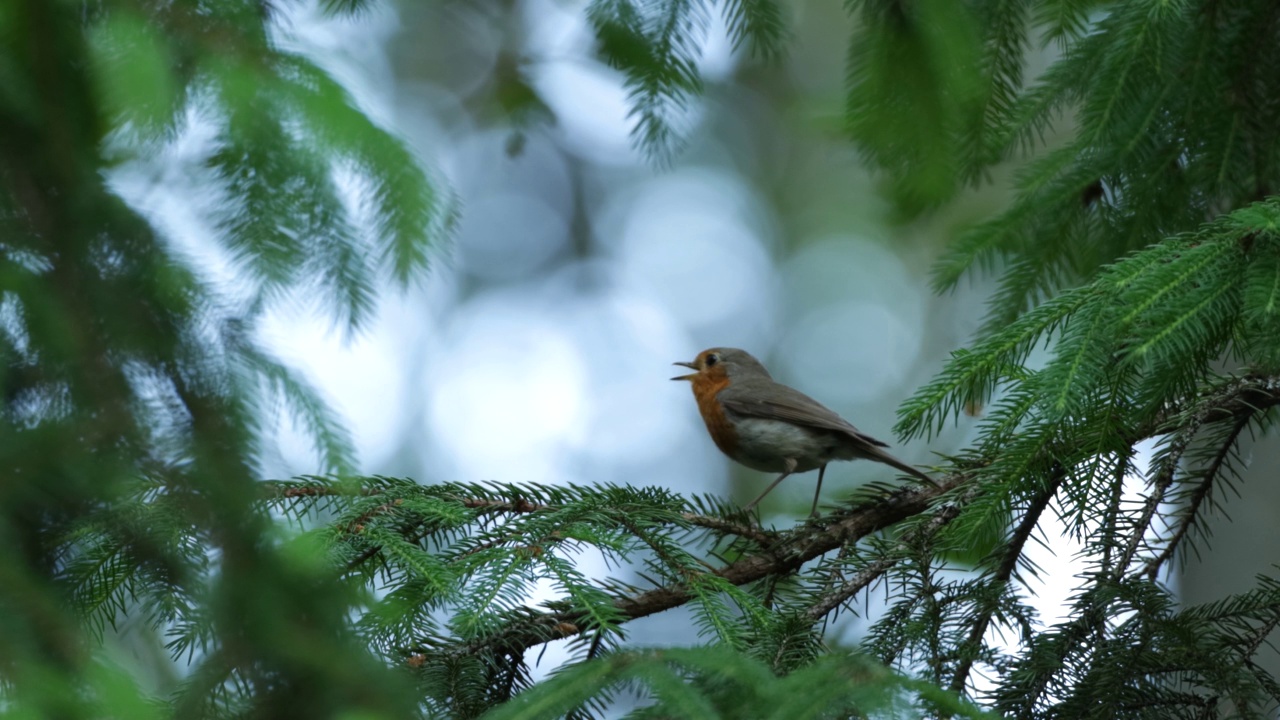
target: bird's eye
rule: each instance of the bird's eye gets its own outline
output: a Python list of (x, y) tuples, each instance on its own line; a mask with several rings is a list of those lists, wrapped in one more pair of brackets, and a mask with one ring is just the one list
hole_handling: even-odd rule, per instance
[(706, 357), (704, 365), (708, 367), (715, 365), (719, 361), (719, 357), (715, 354), (711, 354)]

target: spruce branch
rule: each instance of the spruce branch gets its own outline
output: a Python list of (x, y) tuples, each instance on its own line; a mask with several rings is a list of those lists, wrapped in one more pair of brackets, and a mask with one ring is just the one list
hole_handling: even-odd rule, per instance
[[(265, 496), (270, 499), (288, 500), (301, 498), (374, 496), (385, 493), (388, 489), (381, 487), (340, 487), (316, 477), (314, 483), (263, 483), (266, 487)], [(779, 538), (777, 532), (747, 523), (741, 523), (729, 518), (683, 511), (678, 517), (690, 525), (715, 531), (722, 534), (743, 537), (763, 546), (771, 545)], [(534, 502), (520, 496), (509, 500), (498, 500), (482, 497), (447, 494), (442, 497), (484, 514), (525, 514), (561, 510), (563, 506), (558, 504)]]
[[(811, 522), (793, 531), (779, 532), (769, 545), (713, 572), (719, 579), (738, 586), (796, 572), (803, 564), (924, 512), (936, 513), (926, 527), (947, 522), (954, 511), (949, 505), (937, 506), (938, 500), (973, 481), (978, 475), (966, 469), (940, 478), (938, 488), (905, 487), (867, 504), (835, 513), (828, 521)], [(1171, 405), (1128, 433), (1126, 441), (1133, 443), (1172, 431), (1177, 423), (1197, 419), (1205, 423), (1248, 417), (1261, 410), (1280, 405), (1280, 376), (1248, 375), (1229, 379), (1209, 388), (1186, 407)], [(471, 653), (496, 651), (516, 654), (540, 644), (578, 634), (585, 623), (581, 613), (569, 610), (536, 611), (528, 609), (493, 635), (456, 645), (455, 652)], [(614, 598), (614, 608), (623, 621), (641, 618), (683, 605), (696, 596), (685, 584), (674, 583)], [(1011, 547), (996, 570), (1011, 577), (1025, 541), (1029, 537), (1039, 513), (1033, 511), (1045, 497), (1039, 496), (1015, 533), (1017, 552)], [(850, 581), (850, 585), (873, 582), (876, 571), (885, 572), (892, 565), (868, 567), (869, 572)], [(811, 607), (837, 607), (841, 601), (838, 590)]]
[[(906, 597), (892, 617), (904, 630), (888, 639), (903, 662), (924, 662), (937, 681), (962, 694), (978, 663), (992, 661), (982, 643), (996, 618), (1025, 621), (1025, 612), (1006, 592), (1024, 562), (1025, 548), (1055, 497), (1070, 482), (1075, 492), (1105, 495), (1121, 517), (1111, 484), (1120, 483), (1134, 444), (1156, 436), (1167, 440), (1152, 480), (1156, 498), (1098, 531), (1118, 538), (1102, 574), (1113, 581), (1086, 592), (1077, 608), (1080, 617), (1059, 632), (1060, 642), (1032, 642), (1035, 661), (1023, 682), (1033, 705), (1072, 681), (1076, 660), (1092, 663), (1071, 643), (1094, 638), (1111, 608), (1136, 602), (1141, 583), (1121, 575), (1140, 554), (1142, 538), (1177, 479), (1173, 467), (1210, 427), (1228, 446), (1258, 414), (1280, 404), (1280, 375), (1247, 375), (1207, 381), (1168, 397), (1183, 398), (1085, 432), (1078, 417), (1041, 417), (1035, 426), (1009, 419), (1007, 443), (989, 443), (939, 474), (939, 488), (876, 486), (836, 512), (786, 531), (751, 526), (737, 509), (712, 500), (680, 497), (659, 488), (444, 484), (426, 487), (405, 479), (375, 478), (345, 481), (316, 478), (273, 484), (262, 496), (266, 505), (317, 509), (317, 499), (328, 498), (337, 515), (328, 528), (356, 565), (380, 555), (386, 562), (385, 583), (405, 585), (383, 619), (372, 615), (366, 627), (390, 656), (419, 653), (424, 667), (476, 667), (476, 702), (500, 702), (531, 685), (525, 664), (529, 649), (571, 637), (576, 659), (613, 651), (630, 621), (689, 604), (702, 627), (732, 647), (768, 638), (759, 648), (784, 673), (805, 665), (815, 624), (885, 577), (902, 575)], [(978, 581), (951, 582), (937, 563), (936, 541), (954, 549), (993, 530), (1008, 537), (988, 559), (988, 574)], [(588, 579), (575, 571), (569, 555), (587, 547), (625, 565), (642, 554), (653, 586), (640, 589), (622, 581)], [(730, 552), (695, 558), (679, 541), (684, 536), (733, 542)], [(530, 587), (548, 578), (565, 597), (536, 606), (526, 605)], [(849, 555), (826, 566), (850, 570), (806, 578), (800, 568), (835, 551)], [(1035, 392), (1012, 388), (1032, 399), (1024, 408), (1018, 395), (1000, 407), (1009, 417), (1034, 412)], [(858, 552), (857, 545), (894, 526), (898, 535), (874, 540), (880, 553)], [(1104, 645), (1126, 641), (1128, 630), (1107, 628), (1096, 641)], [(459, 609), (447, 632), (431, 617), (452, 606)], [(1101, 481), (1081, 469), (1094, 461), (1107, 471)], [(782, 623), (766, 610), (772, 607), (788, 614)], [(1187, 510), (1196, 516), (1202, 501)], [(1111, 396), (1126, 392), (1118, 383)]]
[[(681, 519), (691, 525), (708, 529), (724, 534), (740, 536), (752, 540), (763, 547), (775, 543), (778, 533), (748, 524), (741, 523), (725, 518), (694, 513), (686, 512), (680, 514)], [(544, 504), (531, 503), (526, 500), (517, 500), (509, 502), (492, 501), (480, 498), (464, 498), (460, 500), (464, 507), (489, 512), (528, 513), (555, 510), (555, 506)]]
[(1157, 576), (1161, 567), (1172, 557), (1182, 541), (1200, 520), (1200, 507), (1208, 497), (1218, 480), (1227, 458), (1234, 447), (1240, 435), (1253, 419), (1253, 414), (1246, 414), (1236, 417), (1233, 426), (1221, 444), (1192, 494), (1176, 530), (1162, 551), (1155, 557), (1148, 561), (1139, 574), (1144, 575), (1153, 581)]
[[(991, 577), (992, 584), (1003, 590), (1013, 577), (1026, 543), (1039, 525), (1041, 517), (1067, 477), (1066, 469), (1060, 465), (1055, 465), (1050, 481), (1032, 498), (1021, 520), (1004, 549), (999, 564)], [(958, 694), (963, 691), (978, 651), (998, 605), (997, 601), (993, 595), (980, 609), (978, 616), (974, 619), (967, 637), (958, 649), (962, 657), (953, 675), (949, 688)]]
[[(806, 611), (806, 617), (815, 622), (825, 616), (873, 583), (904, 559), (902, 555), (879, 558), (864, 568), (853, 578), (836, 589), (825, 594)], [(926, 543), (940, 530), (960, 515), (963, 504), (963, 500), (941, 508), (923, 525), (915, 528), (896, 545), (898, 550), (905, 551), (922, 542)]]
[[(781, 533), (774, 544), (713, 572), (719, 579), (736, 586), (796, 571), (806, 562), (927, 510), (941, 496), (972, 479), (969, 473), (957, 473), (940, 480), (937, 488), (905, 487), (877, 502), (840, 513), (829, 523), (811, 523), (789, 533)], [(523, 621), (511, 623), (499, 633), (459, 648), (463, 652), (473, 653), (495, 649), (517, 653), (539, 644), (577, 634), (583, 621), (581, 613), (565, 611), (539, 612), (529, 611)], [(637, 619), (680, 606), (695, 598), (695, 594), (688, 585), (676, 583), (614, 599), (614, 605), (620, 616), (627, 620)]]

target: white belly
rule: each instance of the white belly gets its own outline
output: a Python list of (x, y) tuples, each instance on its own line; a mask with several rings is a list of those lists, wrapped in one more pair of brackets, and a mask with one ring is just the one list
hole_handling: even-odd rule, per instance
[(833, 460), (853, 458), (853, 454), (844, 448), (837, 435), (833, 432), (806, 428), (783, 421), (739, 416), (735, 421), (738, 443), (738, 450), (733, 459), (750, 468), (766, 472), (786, 472), (788, 459), (796, 461), (794, 472), (806, 472), (817, 468)]

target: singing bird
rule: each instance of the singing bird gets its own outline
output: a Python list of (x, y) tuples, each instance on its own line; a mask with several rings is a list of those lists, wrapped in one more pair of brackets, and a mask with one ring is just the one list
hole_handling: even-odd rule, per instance
[(928, 475), (894, 457), (883, 449), (886, 444), (860, 431), (833, 411), (795, 389), (774, 381), (765, 367), (746, 351), (734, 348), (713, 348), (701, 352), (694, 361), (673, 363), (692, 369), (694, 373), (670, 378), (690, 382), (701, 415), (712, 439), (721, 451), (736, 462), (758, 471), (782, 473), (760, 495), (742, 509), (750, 510), (789, 475), (819, 469), (819, 474), (811, 515), (817, 516), (817, 506), (826, 465), (835, 460), (867, 459), (886, 464), (930, 484), (935, 484)]

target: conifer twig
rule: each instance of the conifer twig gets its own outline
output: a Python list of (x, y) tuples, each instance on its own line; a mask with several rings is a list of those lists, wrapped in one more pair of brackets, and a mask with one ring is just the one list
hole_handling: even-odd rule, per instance
[(1222, 443), (1191, 497), (1189, 503), (1183, 512), (1177, 529), (1164, 548), (1157, 556), (1148, 561), (1140, 573), (1152, 580), (1156, 578), (1162, 566), (1171, 559), (1179, 545), (1198, 521), (1200, 507), (1208, 497), (1231, 450), (1235, 446), (1237, 439), (1253, 418), (1253, 414), (1244, 414), (1237, 418), (1234, 426)]
[[(992, 582), (1002, 588), (1010, 581), (1014, 574), (1026, 543), (1031, 537), (1039, 523), (1041, 516), (1067, 477), (1066, 469), (1059, 464), (1055, 464), (1051, 481), (1032, 499), (1015, 531), (1006, 546), (1000, 562), (992, 576)], [(969, 633), (959, 650), (980, 647), (996, 608), (997, 600), (993, 600), (981, 608), (980, 615), (973, 623)], [(950, 688), (955, 693), (963, 692), (974, 662), (975, 653), (966, 655), (961, 659), (953, 676)]]
[[(902, 556), (882, 558), (873, 562), (861, 571), (851, 580), (821, 598), (806, 611), (806, 616), (815, 621), (823, 617), (868, 586), (903, 559)], [(963, 502), (947, 505), (936, 512), (929, 522), (902, 539), (896, 547), (905, 549), (918, 542), (926, 541), (954, 519), (959, 516)]]
[[(1256, 414), (1280, 404), (1280, 376), (1248, 375), (1232, 379), (1201, 398), (1200, 402), (1189, 412), (1181, 413), (1174, 409), (1166, 414), (1158, 429), (1167, 432), (1163, 425), (1185, 414), (1186, 422), (1178, 431), (1179, 437), (1175, 448), (1178, 459), (1183, 454), (1194, 433), (1206, 423), (1218, 422), (1235, 418), (1238, 425), (1224, 444), (1217, 461), (1225, 460), (1225, 454), (1233, 445), (1238, 434)], [(1172, 482), (1177, 459), (1171, 459), (1161, 471), (1156, 490), (1147, 499), (1142, 514), (1116, 567), (1117, 574), (1122, 574), (1132, 560), (1144, 535), (1143, 529), (1150, 525), (1168, 487)], [(1142, 569), (1144, 573), (1158, 573), (1159, 566), (1169, 559), (1162, 552), (1159, 564), (1152, 566), (1150, 562)]]

